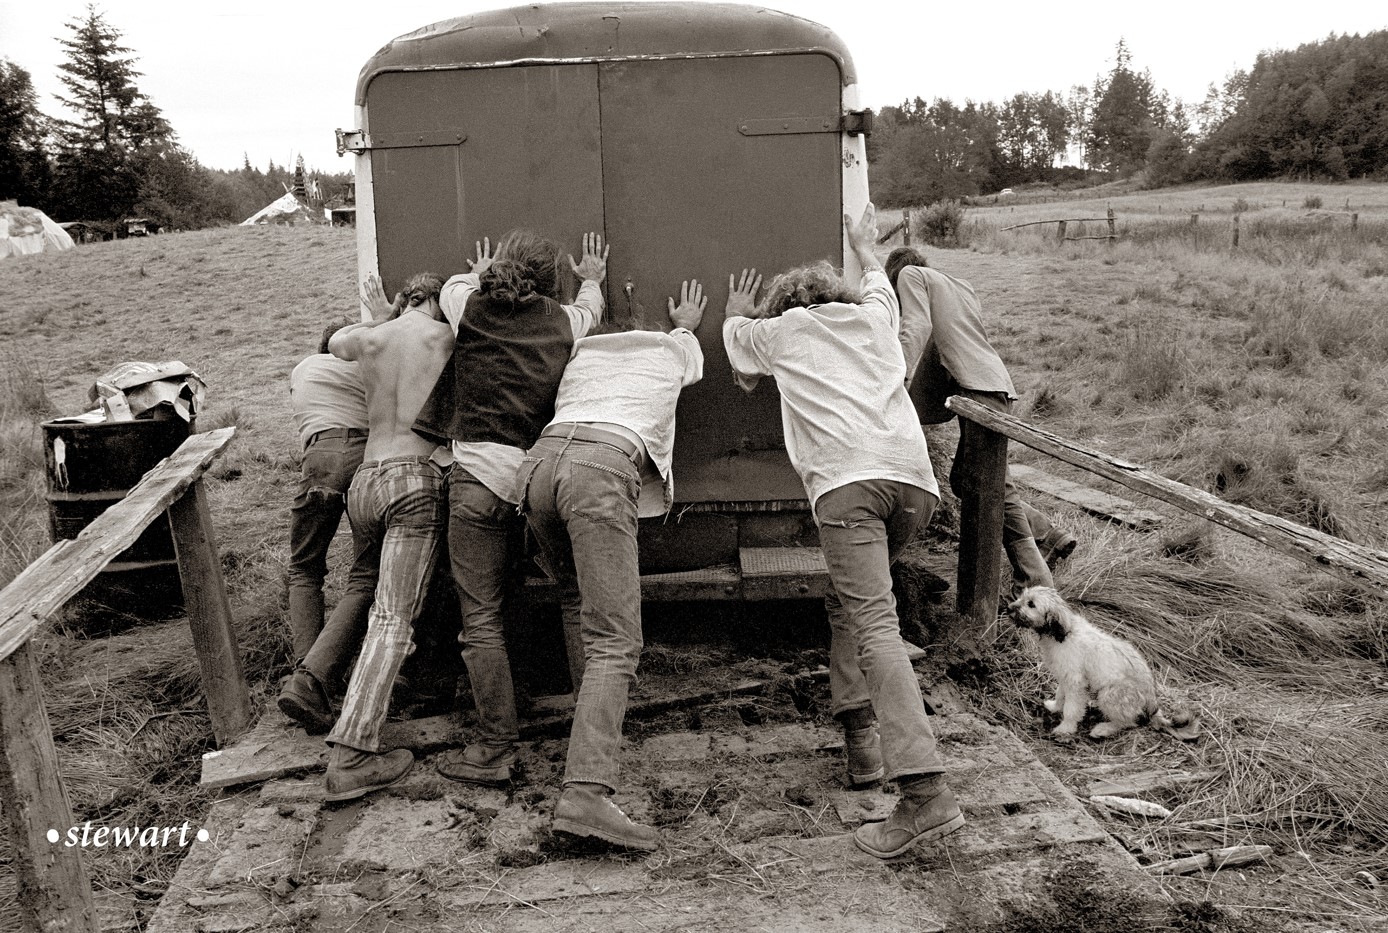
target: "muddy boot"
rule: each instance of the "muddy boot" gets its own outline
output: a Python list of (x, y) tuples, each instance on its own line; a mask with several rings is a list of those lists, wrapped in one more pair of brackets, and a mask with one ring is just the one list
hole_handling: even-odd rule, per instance
[(844, 729), (848, 779), (850, 786), (857, 787), (869, 785), (882, 780), (884, 773), (880, 736), (873, 712), (868, 707), (843, 711), (837, 717)]
[(1038, 551), (1049, 567), (1053, 568), (1060, 562), (1069, 558), (1076, 548), (1078, 543), (1075, 536), (1057, 528), (1053, 528), (1044, 538), (1037, 540)]
[(451, 752), (440, 757), (436, 764), (437, 772), (451, 780), (488, 786), (505, 786), (511, 783), (517, 772), (517, 757), (514, 745), (494, 748), (475, 743), (459, 751)]
[(658, 848), (659, 838), (655, 828), (635, 823), (609, 799), (605, 786), (588, 783), (565, 783), (555, 811), (552, 829), (582, 837), (597, 838), (617, 846), (651, 852)]
[(297, 667), (285, 683), (277, 699), (277, 705), (284, 714), (299, 723), (309, 735), (323, 734), (331, 729), (335, 721), (329, 698), (323, 686), (313, 674), (305, 668)]
[(916, 845), (943, 837), (964, 825), (964, 819), (952, 793), (940, 775), (925, 775), (901, 779), (902, 797), (886, 821), (862, 824), (852, 835), (858, 848), (876, 857), (884, 859), (896, 857)]
[(370, 792), (391, 786), (406, 776), (414, 763), (413, 754), (406, 748), (380, 754), (362, 751), (342, 745), (333, 745), (329, 756), (324, 801), (335, 802), (356, 799)]

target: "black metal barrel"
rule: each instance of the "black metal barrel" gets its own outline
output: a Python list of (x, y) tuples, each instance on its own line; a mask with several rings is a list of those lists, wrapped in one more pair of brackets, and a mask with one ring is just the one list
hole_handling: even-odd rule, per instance
[[(192, 425), (179, 418), (92, 423), (43, 422), (50, 530), (53, 541), (74, 538), (111, 505), (123, 499), (145, 473), (176, 450), (189, 435)], [(166, 515), (154, 520), (132, 546), (109, 563), (100, 580), (120, 590), (137, 590), (182, 600), (171, 530)]]

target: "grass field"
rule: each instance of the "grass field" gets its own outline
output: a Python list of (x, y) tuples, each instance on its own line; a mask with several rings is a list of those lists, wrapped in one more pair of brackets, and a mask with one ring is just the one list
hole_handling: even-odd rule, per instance
[[(1118, 194), (1109, 199), (977, 208), (966, 212), (969, 248), (927, 251), (931, 263), (972, 281), (984, 302), (991, 330), (1022, 394), (1017, 413), (1047, 429), (1246, 504), (1381, 548), (1388, 540), (1388, 345), (1388, 185), (1259, 185)], [(1227, 845), (1266, 842), (1277, 847), (1275, 864), (1243, 874), (1167, 881), (1172, 895), (1245, 906), (1262, 928), (1367, 930), (1388, 919), (1388, 898), (1369, 879), (1388, 881), (1388, 607), (1382, 595), (1352, 588), (1211, 525), (1173, 513), (1160, 533), (1126, 532), (1040, 500), (1082, 543), (1056, 581), (1094, 619), (1134, 639), (1155, 662), (1167, 696), (1201, 711), (1208, 736), (1193, 748), (1144, 732), (1099, 745), (1055, 746), (1046, 739), (1039, 709), (1044, 683), (1026, 649), (1011, 631), (984, 641), (984, 672), (961, 685), (969, 700), (1028, 739), (1059, 773), (1137, 762), (1217, 772), (1219, 777), (1167, 798), (1177, 817), (1120, 830), (1133, 845), (1169, 857), (1192, 847), (1195, 820), (1225, 820), (1214, 833)], [(298, 474), (286, 383), (292, 366), (313, 349), (325, 322), (357, 313), (353, 235), (348, 229), (220, 229), (95, 245), (56, 255), (24, 257), (0, 265), (0, 332), (5, 378), (0, 404), (0, 583), (46, 548), (39, 419), (84, 410), (91, 379), (121, 360), (183, 359), (207, 381), (209, 403), (199, 426), (237, 425), (239, 437), (208, 486), (246, 664), (261, 698), (287, 668), (288, 642), (284, 611), (287, 509)], [(55, 735), (78, 817), (176, 824), (208, 804), (196, 787), (198, 755), (210, 745), (186, 625), (145, 626), (113, 639), (88, 638), (71, 622), (39, 640)], [(104, 853), (92, 861), (99, 889), (128, 904), (156, 895), (173, 873), (172, 857)], [(1122, 239), (1055, 243), (1053, 228), (1000, 229), (1026, 220), (1101, 215), (1111, 202)], [(1104, 485), (1015, 446), (1012, 457), (1094, 485)], [(932, 448), (952, 453), (952, 426), (929, 431)], [(1239, 200), (1242, 242), (1236, 253), (1226, 234)], [(931, 531), (933, 547), (949, 548), (948, 523)], [(1361, 218), (1353, 233), (1341, 211), (1347, 197)], [(1190, 211), (1201, 212), (1199, 244), (1189, 232)], [(653, 646), (664, 661), (688, 647)]]

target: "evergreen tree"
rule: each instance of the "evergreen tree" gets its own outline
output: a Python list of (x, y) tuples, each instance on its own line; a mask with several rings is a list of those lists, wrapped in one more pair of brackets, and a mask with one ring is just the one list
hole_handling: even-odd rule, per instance
[(157, 107), (140, 92), (134, 80), (140, 76), (129, 48), (120, 44), (121, 34), (90, 4), (84, 17), (66, 24), (72, 35), (60, 41), (69, 59), (59, 65), (60, 77), (70, 96), (58, 96), (77, 119), (56, 121), (60, 146), (56, 169), (59, 200), (66, 214), (86, 218), (117, 219), (129, 213), (139, 200), (144, 166), (151, 158), (176, 158), (173, 131)]
[(1150, 74), (1146, 72), (1140, 75), (1133, 72), (1130, 66), (1131, 55), (1121, 38), (1116, 50), (1114, 67), (1107, 77), (1096, 82), (1093, 111), (1086, 136), (1086, 157), (1090, 166), (1129, 175), (1143, 166), (1150, 146), (1158, 101)]
[(48, 154), (44, 146), (46, 119), (38, 110), (37, 99), (29, 72), (12, 62), (0, 59), (0, 199), (13, 199), (24, 205), (48, 209), (46, 194), (50, 184), (51, 169)]

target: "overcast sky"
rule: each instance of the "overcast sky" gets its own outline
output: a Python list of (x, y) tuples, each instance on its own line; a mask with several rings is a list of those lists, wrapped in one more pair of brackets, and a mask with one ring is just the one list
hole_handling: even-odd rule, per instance
[[(767, 5), (826, 24), (847, 42), (860, 75), (862, 104), (876, 108), (912, 97), (999, 100), (1021, 91), (1065, 90), (1110, 70), (1118, 38), (1126, 38), (1135, 70), (1149, 69), (1158, 87), (1195, 105), (1208, 87), (1237, 67), (1250, 68), (1260, 50), (1290, 48), (1337, 33), (1364, 33), (1388, 27), (1388, 8), (1382, 2), (1323, 0), (1290, 8), (1221, 0), (1120, 3), (1083, 1), (1044, 3), (883, 0), (781, 0)], [(355, 81), (364, 62), (390, 39), (431, 23), (509, 4), (474, 0), (378, 0), (372, 3), (247, 0), (217, 3), (113, 0), (95, 5), (138, 57), (139, 87), (163, 112), (184, 144), (205, 166), (239, 168), (245, 152), (254, 165), (289, 164), (301, 152), (310, 168), (346, 172), (352, 161), (334, 155), (334, 127), (352, 128)], [(43, 112), (59, 115), (57, 65), (65, 58), (56, 38), (72, 35), (65, 25), (86, 12), (84, 0), (0, 0), (0, 55), (31, 72)]]

